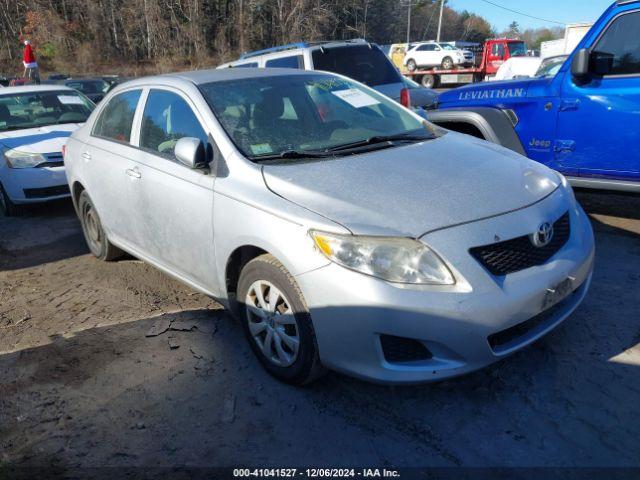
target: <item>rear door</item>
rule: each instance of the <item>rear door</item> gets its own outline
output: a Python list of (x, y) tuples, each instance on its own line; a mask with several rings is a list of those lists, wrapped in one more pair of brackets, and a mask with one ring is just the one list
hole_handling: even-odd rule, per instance
[(640, 175), (640, 111), (640, 41), (637, 36), (640, 29), (640, 10), (636, 7), (613, 16), (608, 22), (601, 35), (595, 37), (590, 46), (592, 67), (597, 70), (592, 73), (589, 83), (577, 84), (568, 71), (564, 79), (561, 102), (558, 115), (556, 154), (557, 163), (562, 170), (578, 173), (583, 176), (608, 177), (622, 179), (638, 179)]
[(85, 178), (86, 188), (101, 218), (102, 223), (112, 241), (125, 247), (132, 246), (133, 234), (131, 216), (132, 189), (136, 180), (134, 176), (136, 148), (131, 145), (133, 123), (137, 108), (141, 98), (142, 89), (137, 88), (114, 95), (100, 112), (91, 134), (91, 141), (85, 145), (81, 155), (85, 171), (90, 172)]
[(148, 90), (139, 124), (137, 165), (140, 175), (133, 196), (132, 207), (136, 220), (136, 238), (146, 256), (159, 265), (208, 291), (215, 291), (217, 282), (214, 266), (213, 223), (213, 196), (214, 176), (206, 171), (189, 168), (176, 160), (173, 150), (178, 139), (185, 137), (196, 137), (208, 146), (209, 141), (202, 117), (190, 100), (181, 91), (165, 87), (159, 87)]

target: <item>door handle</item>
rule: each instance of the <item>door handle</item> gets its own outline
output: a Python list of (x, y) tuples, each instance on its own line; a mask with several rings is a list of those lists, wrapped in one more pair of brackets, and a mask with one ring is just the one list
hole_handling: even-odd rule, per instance
[(82, 158), (86, 161), (90, 161), (92, 158), (91, 154), (87, 152), (83, 152), (82, 154)]
[(568, 111), (577, 111), (581, 103), (579, 99), (568, 99), (570, 100), (565, 100), (561, 101), (559, 109), (561, 112)]
[(139, 179), (142, 176), (140, 171), (139, 171), (137, 167), (136, 167), (132, 169), (127, 169), (126, 172), (127, 175), (133, 178)]
[(560, 153), (567, 152), (571, 152), (575, 151), (575, 145), (576, 147), (575, 141), (567, 140), (557, 140), (555, 146), (555, 152)]

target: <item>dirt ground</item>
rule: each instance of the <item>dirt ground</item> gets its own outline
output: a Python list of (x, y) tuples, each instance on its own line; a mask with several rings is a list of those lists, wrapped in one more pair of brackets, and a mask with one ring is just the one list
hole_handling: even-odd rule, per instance
[(105, 466), (362, 466), (519, 467), (523, 466), (640, 467), (640, 315), (640, 197), (580, 192), (579, 198), (593, 219), (598, 249), (594, 283), (585, 303), (561, 327), (531, 347), (487, 369), (455, 380), (413, 387), (384, 387), (333, 374), (306, 388), (289, 387), (269, 378), (254, 358), (239, 327), (221, 307), (135, 259), (103, 264), (88, 254), (72, 207), (66, 203), (33, 208), (25, 218), (11, 219), (0, 216), (0, 464), (67, 468)]

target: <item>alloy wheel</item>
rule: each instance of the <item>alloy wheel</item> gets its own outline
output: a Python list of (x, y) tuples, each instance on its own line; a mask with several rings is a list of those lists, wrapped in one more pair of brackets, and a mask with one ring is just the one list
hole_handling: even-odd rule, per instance
[(265, 357), (272, 363), (281, 367), (287, 367), (293, 364), (297, 359), (300, 345), (299, 329), (289, 302), (280, 290), (270, 282), (265, 280), (258, 280), (251, 285), (247, 293), (245, 301), (248, 326), (252, 337)]

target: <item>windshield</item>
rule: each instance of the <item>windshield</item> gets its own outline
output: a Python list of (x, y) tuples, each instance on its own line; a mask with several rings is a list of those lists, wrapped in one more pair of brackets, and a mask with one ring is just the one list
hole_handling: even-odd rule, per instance
[(380, 85), (402, 82), (400, 75), (389, 59), (379, 48), (365, 44), (321, 49), (314, 50), (312, 55), (314, 70), (319, 70), (337, 73), (348, 77), (372, 87)]
[(510, 55), (511, 57), (526, 56), (527, 54), (527, 50), (526, 46), (524, 42), (511, 42), (508, 44)]
[(0, 96), (0, 131), (24, 129), (50, 125), (69, 123), (81, 123), (85, 122), (95, 106), (85, 97), (73, 91), (67, 90), (60, 91), (44, 91)]
[(566, 55), (562, 57), (556, 57), (544, 60), (541, 64), (535, 75), (537, 77), (546, 77), (555, 76), (563, 65), (567, 58)]
[(354, 82), (328, 75), (318, 74), (252, 78), (204, 84), (200, 87), (211, 108), (230, 138), (247, 158), (257, 160), (261, 157), (271, 157), (294, 152), (312, 152), (317, 154), (361, 142), (368, 142), (377, 137), (400, 135), (412, 135), (427, 139), (437, 136), (436, 130), (427, 122), (416, 117), (395, 102)]

